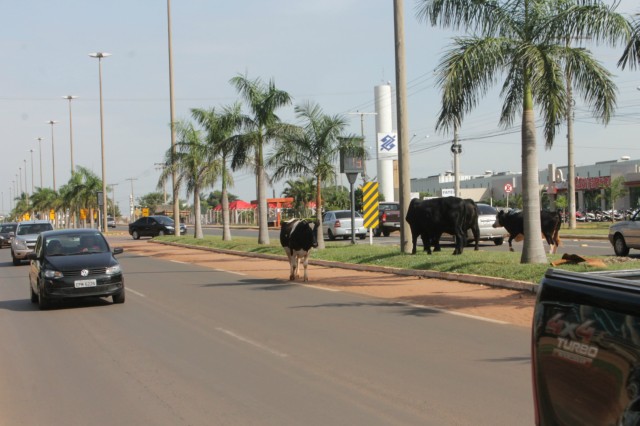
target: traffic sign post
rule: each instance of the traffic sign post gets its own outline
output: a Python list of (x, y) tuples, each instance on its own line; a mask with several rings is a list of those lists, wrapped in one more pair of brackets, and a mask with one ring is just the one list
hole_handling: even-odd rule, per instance
[(365, 183), (363, 187), (363, 201), (364, 223), (365, 228), (369, 228), (369, 235), (370, 245), (373, 245), (373, 229), (379, 227), (379, 198), (378, 189), (379, 185), (378, 182), (369, 181)]
[(509, 206), (509, 194), (512, 192), (513, 188), (511, 184), (507, 183), (506, 185), (505, 183), (504, 190), (507, 195), (506, 204), (507, 209)]

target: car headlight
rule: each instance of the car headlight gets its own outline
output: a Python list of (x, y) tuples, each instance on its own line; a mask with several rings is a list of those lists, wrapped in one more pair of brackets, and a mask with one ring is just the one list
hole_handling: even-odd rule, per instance
[(64, 275), (60, 271), (44, 269), (44, 275), (45, 277), (50, 279), (57, 278), (62, 278)]
[(15, 248), (23, 250), (28, 249), (28, 247), (26, 241), (20, 239), (16, 239), (15, 241), (14, 239)]
[(174, 230), (174, 227), (169, 225), (164, 226), (169, 230)]
[(121, 271), (120, 265), (117, 265), (106, 268), (106, 269), (105, 273), (108, 275), (112, 275), (120, 273)]

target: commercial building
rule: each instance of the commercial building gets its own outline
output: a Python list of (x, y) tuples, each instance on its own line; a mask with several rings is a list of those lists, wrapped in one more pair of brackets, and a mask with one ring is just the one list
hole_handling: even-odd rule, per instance
[[(640, 160), (632, 160), (628, 157), (623, 157), (618, 160), (604, 161), (589, 165), (575, 167), (575, 176), (576, 206), (577, 210), (606, 210), (610, 208), (606, 203), (604, 195), (605, 191), (616, 178), (623, 177), (627, 194), (616, 201), (615, 208), (619, 210), (640, 208)], [(466, 176), (460, 176), (460, 197), (491, 203), (501, 200), (507, 201), (508, 198), (522, 193), (522, 173), (507, 171), (501, 172), (486, 171), (484, 175)], [(454, 174), (450, 170), (443, 173), (423, 178), (415, 178), (411, 180), (411, 192), (426, 192), (436, 196), (442, 196), (453, 195), (454, 181)], [(552, 198), (558, 195), (567, 195), (567, 183), (568, 167), (550, 164), (546, 169), (539, 171), (540, 192), (545, 192)]]

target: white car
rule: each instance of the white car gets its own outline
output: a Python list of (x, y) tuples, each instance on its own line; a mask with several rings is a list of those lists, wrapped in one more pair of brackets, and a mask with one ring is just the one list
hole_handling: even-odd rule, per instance
[[(480, 203), (476, 203), (478, 215), (479, 240), (492, 240), (495, 245), (502, 245), (504, 241), (504, 237), (509, 233), (501, 226), (493, 228), (493, 226), (496, 221), (497, 209), (488, 204)], [(468, 235), (469, 241), (473, 240), (473, 235), (470, 229)]]
[[(337, 210), (335, 211), (328, 211), (323, 214), (323, 235), (330, 240), (335, 240), (338, 236), (347, 239), (351, 238), (352, 231), (351, 214), (351, 210)], [(364, 239), (368, 230), (364, 226), (364, 218), (359, 212), (355, 212), (355, 234), (359, 239)]]
[(16, 228), (15, 235), (11, 242), (11, 253), (13, 265), (17, 266), (21, 264), (22, 260), (27, 260), (27, 255), (33, 251), (39, 234), (45, 231), (54, 230), (51, 222), (44, 220), (35, 220), (33, 221), (29, 221), (19, 222)]
[(640, 249), (640, 211), (638, 211), (627, 221), (623, 221), (612, 224), (609, 228), (608, 238), (613, 247), (614, 251), (617, 256), (627, 256), (631, 248), (636, 249)]

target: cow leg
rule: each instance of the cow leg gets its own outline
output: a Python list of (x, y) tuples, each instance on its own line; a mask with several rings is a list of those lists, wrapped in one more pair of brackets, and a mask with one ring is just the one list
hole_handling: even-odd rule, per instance
[(303, 258), (302, 260), (304, 271), (304, 275), (303, 280), (304, 282), (308, 282), (307, 267), (308, 269), (308, 260), (309, 252), (307, 252)]
[(411, 254), (414, 255), (416, 254), (417, 250), (416, 251), (417, 243), (417, 236), (412, 230), (412, 250)]
[(421, 235), (421, 239), (423, 243), (423, 250), (427, 252), (428, 256), (432, 254), (431, 249), (431, 238), (424, 233), (422, 234)]
[(289, 280), (293, 280), (294, 279), (294, 275), (293, 274), (294, 270), (293, 261), (295, 257), (292, 252), (292, 249), (288, 247), (285, 247), (285, 252), (288, 258), (290, 269), (290, 275)]
[(514, 238), (514, 237), (510, 235), (509, 238), (508, 242), (509, 246), (509, 251), (513, 252), (514, 250), (512, 246), (512, 241)]
[(297, 265), (298, 259), (297, 261), (297, 256), (293, 255), (294, 256), (291, 256), (289, 260), (290, 266), (290, 275), (289, 280), (291, 281), (295, 280), (297, 272)]

